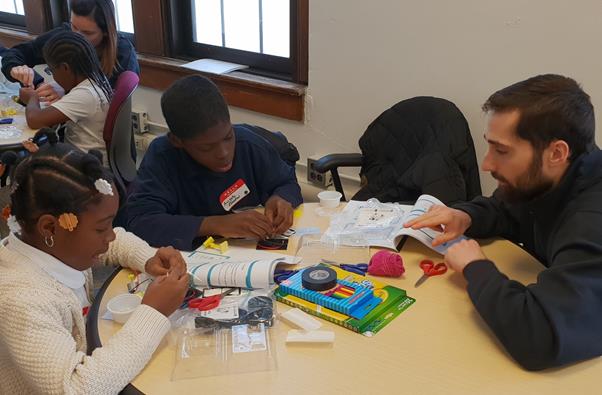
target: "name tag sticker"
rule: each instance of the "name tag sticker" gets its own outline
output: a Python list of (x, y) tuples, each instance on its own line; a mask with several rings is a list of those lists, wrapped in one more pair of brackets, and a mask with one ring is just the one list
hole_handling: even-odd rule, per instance
[(221, 204), (225, 211), (229, 211), (241, 200), (251, 192), (245, 182), (241, 179), (238, 179), (235, 183), (220, 194), (219, 200)]

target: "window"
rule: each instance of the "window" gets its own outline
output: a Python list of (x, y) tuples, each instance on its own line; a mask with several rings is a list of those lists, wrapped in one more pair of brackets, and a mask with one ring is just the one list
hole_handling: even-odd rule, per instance
[[(117, 29), (135, 43), (141, 68), (141, 84), (155, 89), (164, 90), (175, 80), (192, 72), (180, 66), (190, 59), (211, 58), (248, 65), (248, 72), (260, 75), (238, 74), (211, 77), (224, 93), (229, 104), (266, 114), (299, 121), (304, 120), (305, 88), (308, 72), (308, 38), (309, 0), (112, 0), (115, 8)], [(0, 0), (0, 23), (9, 28), (0, 28), (0, 44), (9, 47), (30, 40), (29, 35), (39, 35), (69, 20), (68, 0)]]
[(11, 25), (23, 27), (25, 26), (25, 13), (24, 9), (23, 0), (0, 0), (0, 23), (7, 25)]
[(185, 55), (197, 58), (210, 58), (248, 65), (251, 72), (288, 79), (292, 78), (295, 59), (292, 55), (291, 44), (296, 38), (296, 32), (290, 27), (294, 16), (290, 10), (295, 10), (296, 0), (189, 0), (184, 2), (188, 8), (183, 15), (189, 15), (189, 20), (182, 35), (186, 40)]
[(132, 0), (113, 0), (115, 8), (115, 14), (117, 26), (117, 30), (125, 33), (134, 34), (134, 27), (132, 9)]
[(193, 29), (193, 40), (198, 43), (211, 45), (260, 53), (288, 58), (290, 54), (290, 2), (280, 0), (194, 0), (193, 5), (194, 22)]

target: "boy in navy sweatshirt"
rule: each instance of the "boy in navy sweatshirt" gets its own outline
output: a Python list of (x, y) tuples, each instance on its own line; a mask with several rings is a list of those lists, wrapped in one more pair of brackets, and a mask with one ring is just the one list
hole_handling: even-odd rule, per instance
[[(201, 76), (189, 76), (177, 81), (161, 96), (162, 111), (170, 130), (166, 136), (156, 138), (151, 144), (142, 162), (131, 194), (125, 208), (127, 228), (155, 247), (171, 245), (178, 249), (189, 250), (196, 248), (206, 235), (219, 235), (225, 237), (250, 237), (260, 239), (284, 232), (292, 225), (294, 208), (303, 202), (294, 168), (285, 163), (271, 144), (253, 132), (250, 126), (231, 125), (227, 104), (216, 86), (209, 80)], [(265, 205), (265, 214), (252, 210), (238, 212), (241, 208)]]

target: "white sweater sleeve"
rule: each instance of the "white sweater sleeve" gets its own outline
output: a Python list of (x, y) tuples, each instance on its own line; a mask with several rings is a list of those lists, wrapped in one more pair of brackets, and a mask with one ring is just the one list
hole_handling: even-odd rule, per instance
[(14, 319), (0, 319), (0, 333), (17, 369), (35, 392), (53, 394), (79, 394), (83, 393), (104, 394), (117, 393), (139, 373), (149, 360), (170, 326), (167, 318), (149, 306), (143, 305), (139, 306), (125, 325), (103, 347), (96, 349), (90, 357), (77, 349), (75, 340), (69, 328), (71, 324), (71, 312), (56, 295), (40, 295), (34, 291), (26, 298), (14, 293), (0, 305), (0, 316)]
[(101, 257), (103, 264), (107, 265), (112, 264), (116, 264), (136, 270), (140, 272), (145, 272), (145, 265), (148, 260), (155, 255), (156, 249), (152, 248), (143, 240), (132, 233), (126, 231), (122, 228), (115, 228), (114, 231), (117, 237), (109, 245), (108, 251)]

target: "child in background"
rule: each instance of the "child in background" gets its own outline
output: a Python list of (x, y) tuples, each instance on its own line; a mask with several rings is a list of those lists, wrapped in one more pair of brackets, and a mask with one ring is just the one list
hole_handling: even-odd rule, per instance
[(65, 141), (72, 144), (86, 152), (93, 149), (100, 151), (106, 163), (107, 156), (105, 143), (103, 139), (103, 130), (112, 94), (111, 86), (102, 70), (95, 51), (88, 41), (80, 34), (69, 31), (63, 31), (53, 36), (44, 47), (44, 56), (56, 82), (67, 92), (63, 97), (43, 109), (40, 105), (40, 99), (37, 92), (31, 87), (25, 87), (20, 90), (20, 98), (26, 105), (26, 119), (30, 128), (37, 129), (44, 127), (49, 127), (66, 122)]
[[(134, 235), (111, 225), (118, 208), (118, 198), (111, 176), (95, 156), (80, 151), (67, 144), (56, 143), (56, 138), (49, 134), (49, 142), (18, 165), (12, 181), (14, 190), (11, 195), (11, 215), (8, 220), (12, 233), (0, 244), (0, 394), (30, 393), (117, 393), (142, 370), (171, 326), (167, 317), (180, 306), (188, 287), (188, 277), (185, 264), (180, 253), (172, 248), (153, 249)], [(120, 264), (158, 277), (148, 288), (142, 300), (127, 322), (104, 346), (86, 355), (85, 313), (90, 302), (91, 278), (90, 267), (99, 262)]]

